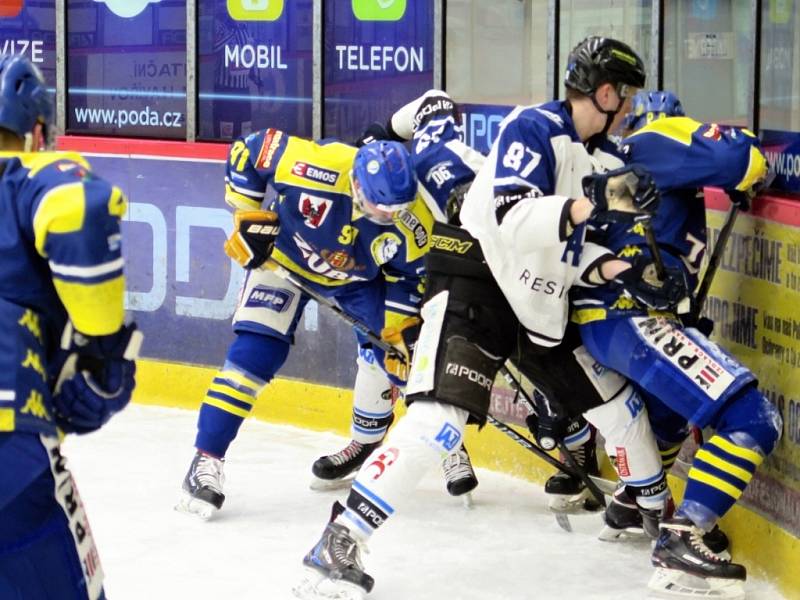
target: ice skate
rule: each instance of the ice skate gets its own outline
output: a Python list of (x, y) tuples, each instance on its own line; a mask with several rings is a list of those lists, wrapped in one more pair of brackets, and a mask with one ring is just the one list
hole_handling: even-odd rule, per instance
[[(545, 492), (549, 497), (549, 509), (553, 512), (566, 514), (598, 510), (600, 506), (582, 480), (562, 472), (558, 472), (547, 480), (545, 484)], [(597, 465), (596, 450), (593, 442), (589, 442), (570, 452), (578, 465), (585, 470), (588, 475), (598, 476), (599, 472)]]
[(657, 597), (676, 598), (710, 598), (732, 600), (744, 598), (744, 582), (746, 578), (746, 570), (743, 565), (737, 564), (711, 550), (703, 540), (703, 531), (686, 518), (674, 517), (663, 521), (660, 525), (660, 534), (651, 557), (651, 562), (657, 568), (648, 585)]
[(321, 538), (303, 560), (304, 567), (304, 577), (293, 590), (294, 595), (305, 600), (362, 600), (374, 587), (374, 579), (364, 571), (361, 559), (362, 548), (345, 526), (331, 522), (326, 527)]
[(312, 466), (312, 480), (309, 487), (313, 490), (318, 491), (348, 488), (359, 469), (374, 449), (379, 446), (381, 442), (364, 444), (352, 439), (347, 446), (336, 453), (318, 458)]
[(225, 459), (219, 459), (198, 450), (195, 455), (182, 485), (183, 492), (181, 499), (175, 508), (180, 512), (198, 515), (202, 520), (208, 520), (220, 509), (225, 499), (222, 489), (224, 479), (223, 468)]
[(598, 537), (602, 541), (615, 541), (626, 538), (641, 539), (646, 538), (643, 523), (643, 519), (639, 508), (627, 492), (626, 486), (621, 485), (615, 492), (611, 501), (603, 514), (604, 526)]
[(446, 487), (449, 494), (456, 497), (462, 497), (465, 507), (470, 508), (472, 505), (471, 491), (475, 489), (478, 484), (478, 480), (472, 466), (470, 458), (465, 446), (463, 444), (457, 451), (447, 456), (442, 463), (442, 467), (446, 483)]

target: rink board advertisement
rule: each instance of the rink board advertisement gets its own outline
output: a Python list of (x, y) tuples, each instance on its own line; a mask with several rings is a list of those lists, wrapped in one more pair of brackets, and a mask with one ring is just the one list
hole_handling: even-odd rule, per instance
[(69, 132), (185, 139), (186, 75), (186, 3), (180, 0), (160, 0), (156, 2), (131, 2), (127, 0), (96, 0), (92, 2), (70, 2), (67, 9), (68, 87), (67, 127)]
[(199, 138), (229, 140), (264, 127), (280, 128), (291, 135), (312, 136), (312, 38), (313, 0), (201, 0), (198, 4), (198, 83), (199, 93), (198, 112)]
[[(786, 200), (772, 199), (757, 204), (753, 215), (740, 213), (715, 278), (706, 307), (706, 314), (715, 321), (714, 339), (729, 350), (757, 374), (760, 388), (780, 410), (784, 423), (782, 438), (776, 450), (761, 467), (744, 495), (744, 503), (796, 535), (800, 535), (800, 367), (800, 227), (800, 208)], [(725, 219), (725, 212), (710, 209), (708, 216), (710, 251)]]
[(323, 7), (324, 32), (323, 119), (324, 135), (345, 139), (355, 139), (371, 121), (384, 123), (393, 111), (433, 86), (433, 1), (391, 0), (324, 0)]

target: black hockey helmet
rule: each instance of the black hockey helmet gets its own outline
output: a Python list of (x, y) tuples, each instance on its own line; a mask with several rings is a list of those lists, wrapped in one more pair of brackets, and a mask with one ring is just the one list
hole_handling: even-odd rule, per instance
[(615, 39), (598, 36), (589, 36), (579, 43), (572, 51), (568, 57), (564, 83), (566, 87), (591, 97), (600, 84), (609, 83), (615, 85), (620, 96), (625, 98), (629, 95), (623, 86), (629, 86), (633, 88), (644, 88), (646, 75), (643, 61), (628, 45)]

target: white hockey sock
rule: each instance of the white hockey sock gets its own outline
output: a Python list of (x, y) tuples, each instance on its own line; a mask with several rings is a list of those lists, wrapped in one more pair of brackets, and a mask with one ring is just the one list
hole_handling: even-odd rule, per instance
[(376, 363), (371, 351), (367, 351), (372, 359), (367, 361), (360, 350), (357, 360), (357, 372), (354, 390), (353, 409), (351, 431), (352, 439), (364, 444), (375, 443), (380, 441), (385, 437), (388, 426), (391, 420), (393, 406), (391, 385), (385, 373)]
[(431, 467), (437, 466), (445, 456), (461, 446), (468, 413), (462, 409), (436, 402), (417, 401), (410, 406), (408, 412), (386, 438), (384, 444), (374, 450), (365, 462), (353, 483), (347, 502), (347, 510), (335, 521), (348, 527), (355, 536), (365, 539), (392, 514)]
[[(655, 438), (651, 428), (644, 403), (632, 386), (628, 385), (616, 396), (602, 405), (584, 413), (584, 417), (592, 424), (605, 439), (605, 446), (608, 456), (612, 457), (619, 477), (625, 484), (641, 488), (646, 488), (660, 481), (664, 477), (661, 458)], [(655, 508), (662, 505), (669, 491), (641, 498), (637, 497), (637, 503), (644, 508)]]

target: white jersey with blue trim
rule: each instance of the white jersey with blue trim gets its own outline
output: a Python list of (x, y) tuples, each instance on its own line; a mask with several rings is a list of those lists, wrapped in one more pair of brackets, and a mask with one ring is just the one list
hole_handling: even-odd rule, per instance
[(515, 108), (501, 124), (498, 137), (466, 197), (461, 212), (461, 224), (480, 242), (486, 261), (500, 287), (532, 341), (539, 345), (550, 347), (558, 344), (563, 337), (568, 317), (568, 291), (573, 284), (590, 286), (589, 274), (611, 253), (604, 247), (585, 241), (585, 226), (571, 227), (569, 220), (570, 205), (583, 195), (581, 181), (584, 176), (623, 166), (621, 158), (603, 150), (601, 144), (583, 143), (577, 134), (567, 102), (552, 102), (536, 106)]

